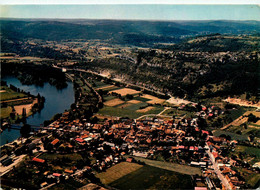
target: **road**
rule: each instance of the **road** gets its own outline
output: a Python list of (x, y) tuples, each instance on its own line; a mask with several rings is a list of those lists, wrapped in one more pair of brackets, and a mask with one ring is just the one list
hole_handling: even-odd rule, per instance
[[(162, 95), (166, 96), (165, 95), (165, 94), (161, 92), (153, 90), (150, 89), (145, 87), (129, 83), (121, 81), (119, 82), (129, 86), (138, 87), (138, 88), (146, 90), (152, 92)], [(67, 71), (77, 71), (82, 72), (89, 73), (103, 77), (108, 78), (109, 78), (109, 77), (98, 73), (93, 71), (81, 69), (72, 69), (66, 68)], [(54, 68), (61, 69), (63, 68), (53, 65), (51, 66)], [(110, 79), (114, 81), (114, 82), (118, 82), (118, 80), (114, 79)]]
[(221, 172), (218, 168), (217, 163), (216, 163), (213, 155), (210, 151), (208, 145), (205, 147), (209, 150), (206, 151), (209, 156), (210, 159), (213, 165), (214, 172), (215, 172), (221, 182), (225, 187), (226, 189), (230, 190), (232, 189), (228, 181)]
[(102, 103), (102, 99), (101, 95), (97, 92), (87, 80), (83, 78), (81, 74), (80, 75), (80, 76), (83, 80), (86, 85), (92, 90), (93, 90), (96, 95), (98, 98), (98, 102), (97, 106), (98, 108), (98, 104), (101, 103)]

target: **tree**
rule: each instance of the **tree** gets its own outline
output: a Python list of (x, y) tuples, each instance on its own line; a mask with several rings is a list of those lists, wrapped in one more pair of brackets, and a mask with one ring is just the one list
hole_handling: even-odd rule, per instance
[(31, 132), (31, 126), (28, 124), (24, 124), (21, 128), (20, 133), (22, 137), (28, 137), (30, 132)]
[(26, 116), (26, 108), (23, 108), (22, 113), (22, 117), (25, 118)]

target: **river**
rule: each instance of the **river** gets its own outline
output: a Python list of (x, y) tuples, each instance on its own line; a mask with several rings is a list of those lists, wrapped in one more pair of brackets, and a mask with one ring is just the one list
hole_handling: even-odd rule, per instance
[[(65, 111), (67, 109), (69, 109), (71, 104), (74, 103), (74, 96), (73, 85), (71, 82), (67, 82), (68, 86), (62, 90), (58, 90), (55, 86), (53, 86), (48, 83), (44, 83), (44, 86), (40, 87), (41, 86), (31, 85), (23, 85), (16, 77), (8, 76), (9, 77), (4, 77), (2, 80), (6, 81), (8, 85), (11, 84), (27, 92), (29, 92), (34, 95), (36, 95), (40, 92), (40, 95), (45, 97), (45, 101), (44, 106), (40, 113), (36, 113), (33, 115), (27, 118), (27, 123), (31, 125), (33, 125), (40, 126), (45, 120), (49, 120), (50, 119), (57, 113), (61, 113)], [(14, 140), (20, 137), (20, 131), (18, 130), (11, 129), (7, 129), (2, 132), (0, 136), (1, 140), (1, 145), (5, 144)]]

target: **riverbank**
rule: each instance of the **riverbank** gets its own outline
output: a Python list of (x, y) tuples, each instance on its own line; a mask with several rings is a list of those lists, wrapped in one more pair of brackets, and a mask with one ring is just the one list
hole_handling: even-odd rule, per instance
[[(68, 81), (68, 86), (65, 88), (60, 90), (46, 82), (43, 86), (31, 85), (25, 85), (20, 82), (16, 77), (10, 76), (8, 76), (1, 79), (7, 81), (7, 85), (11, 84), (24, 91), (29, 92), (34, 96), (38, 96), (38, 92), (41, 96), (45, 97), (45, 101), (43, 109), (39, 112), (34, 112), (36, 113), (27, 117), (27, 124), (37, 126), (39, 126), (43, 124), (45, 120), (47, 120), (51, 119), (54, 115), (58, 113), (63, 113), (67, 108), (68, 110), (73, 102), (74, 104), (74, 96), (73, 83), (69, 82)], [(0, 137), (1, 141), (1, 142), (0, 146), (6, 144), (6, 142), (12, 142), (18, 138), (20, 137), (20, 131), (16, 129), (9, 129), (2, 132)]]

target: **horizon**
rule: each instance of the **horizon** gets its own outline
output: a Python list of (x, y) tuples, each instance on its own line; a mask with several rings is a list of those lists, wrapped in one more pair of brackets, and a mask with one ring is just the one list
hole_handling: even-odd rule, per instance
[(6, 18), (15, 19), (78, 19), (101, 20), (140, 20), (163, 21), (183, 21), (190, 20), (188, 21), (205, 20), (231, 20), (242, 21), (249, 20), (260, 21), (260, 12), (259, 5), (168, 5), (164, 4), (158, 5), (154, 4), (146, 5), (148, 4), (134, 5), (122, 5), (118, 4), (114, 5), (108, 4), (106, 5), (0, 5), (1, 10), (0, 17), (2, 19)]
[(253, 21), (260, 22), (260, 20), (247, 20), (223, 19), (219, 19), (201, 20), (161, 20), (157, 19), (159, 20), (138, 19), (110, 19), (102, 18), (104, 19), (86, 18), (25, 18), (7, 17), (0, 17), (0, 20), (19, 20), (23, 21), (24, 20), (39, 21), (56, 20), (56, 21), (63, 20), (81, 20), (98, 21), (138, 21), (155, 22), (198, 22), (202, 21), (200, 22), (206, 21), (204, 22), (213, 21), (222, 21), (239, 22), (244, 22)]

